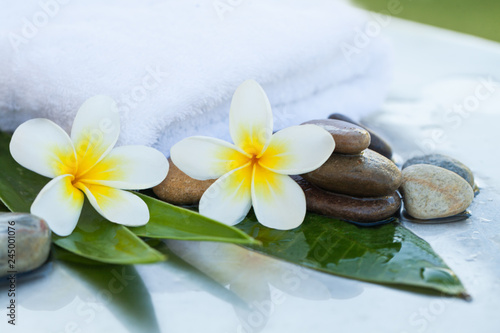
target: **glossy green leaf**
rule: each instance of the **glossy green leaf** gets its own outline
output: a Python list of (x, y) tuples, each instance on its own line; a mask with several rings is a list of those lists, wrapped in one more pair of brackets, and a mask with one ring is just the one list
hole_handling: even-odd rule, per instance
[[(107, 263), (122, 264), (147, 263), (165, 260), (165, 256), (150, 247), (138, 237), (125, 227), (107, 221), (96, 212), (87, 202), (84, 207), (77, 227), (70, 236), (64, 237), (53, 236), (54, 243), (71, 252), (90, 259)], [(50, 179), (41, 176), (22, 167), (13, 160), (10, 154), (8, 146), (10, 139), (10, 135), (0, 132), (0, 200), (13, 212), (29, 212), (31, 205), (39, 191)]]
[(375, 227), (359, 227), (349, 223), (315, 214), (308, 213), (305, 220), (301, 226), (293, 230), (283, 231), (266, 228), (257, 222), (255, 217), (252, 213), (241, 223), (236, 226), (262, 242), (262, 246), (251, 247), (259, 252), (310, 268), (345, 277), (410, 289), (415, 288), (420, 291), (427, 290), (466, 298), (467, 294), (458, 277), (432, 249), (429, 244), (396, 222)]
[(62, 247), (67, 250), (87, 258), (107, 263), (122, 264), (150, 263), (166, 260), (165, 256), (149, 246), (126, 227), (110, 222), (105, 219), (96, 212), (87, 201), (83, 208), (82, 214), (77, 227), (70, 236), (64, 237), (53, 235), (53, 239), (55, 244)]
[(235, 243), (238, 244), (253, 244), (257, 242), (245, 233), (236, 228), (226, 225), (203, 216), (195, 212), (166, 203), (142, 194), (137, 194), (147, 203), (150, 213), (150, 220), (145, 226), (129, 228), (130, 230), (139, 236), (154, 238), (163, 238), (183, 240), (211, 241)]

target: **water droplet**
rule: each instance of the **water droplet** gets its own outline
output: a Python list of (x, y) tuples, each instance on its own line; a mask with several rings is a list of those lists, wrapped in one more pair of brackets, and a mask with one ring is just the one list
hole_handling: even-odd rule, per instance
[(471, 261), (475, 261), (476, 259), (480, 254), (481, 253), (477, 253), (473, 254), (466, 258), (465, 260), (471, 262)]
[(421, 268), (421, 277), (427, 282), (431, 283), (455, 285), (457, 282), (457, 278), (455, 274), (451, 270), (443, 268)]

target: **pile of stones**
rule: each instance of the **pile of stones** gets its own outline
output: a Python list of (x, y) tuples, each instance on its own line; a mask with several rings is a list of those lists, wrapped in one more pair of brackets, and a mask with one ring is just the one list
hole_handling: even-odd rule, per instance
[[(459, 161), (445, 155), (435, 154), (412, 158), (403, 165), (402, 172), (392, 160), (392, 149), (383, 139), (373, 132), (343, 115), (333, 114), (327, 119), (310, 121), (305, 123), (320, 126), (332, 135), (336, 144), (334, 152), (322, 166), (311, 172), (293, 177), (305, 193), (307, 210), (313, 212), (368, 226), (385, 223), (400, 212), (402, 200), (407, 214), (422, 221), (437, 221), (436, 219), (453, 216), (462, 213), (471, 204), (474, 197), (474, 177), (470, 169)], [(19, 273), (32, 270), (43, 264), (49, 256), (51, 240), (51, 234), (46, 222), (31, 214), (0, 213), (0, 242), (3, 246), (0, 250), (0, 277), (6, 276), (13, 268), (9, 264), (13, 255), (9, 253), (9, 242), (15, 242), (15, 270)], [(215, 180), (200, 181), (189, 177), (175, 166), (169, 158), (170, 169), (166, 179), (152, 190), (160, 199), (178, 205), (197, 205), (202, 195)], [(15, 235), (13, 229), (15, 223)]]
[[(398, 167), (388, 158), (379, 152), (392, 155), (390, 147), (376, 135), (370, 133), (363, 127), (344, 120), (331, 119), (309, 121), (305, 124), (313, 124), (321, 127), (332, 135), (336, 144), (334, 153), (321, 167), (296, 179), (305, 192), (308, 210), (317, 213), (355, 222), (371, 222), (380, 221), (392, 216), (398, 211), (401, 205), (401, 200), (397, 191), (402, 182), (402, 174)], [(370, 147), (373, 136), (378, 145)]]
[[(452, 216), (463, 212), (471, 203), (474, 197), (474, 177), (469, 168), (457, 160), (444, 155), (434, 154), (410, 159), (404, 164), (401, 171), (392, 160), (392, 150), (389, 144), (376, 134), (345, 116), (340, 114), (332, 114), (329, 119), (315, 120), (304, 123), (320, 126), (332, 135), (336, 143), (335, 150), (329, 159), (319, 168), (306, 174), (294, 176), (295, 181), (304, 189), (308, 211), (366, 225), (373, 225), (385, 222), (391, 217), (399, 214), (403, 200), (407, 214), (416, 219), (428, 220)], [(163, 200), (178, 205), (197, 205), (204, 191), (216, 180), (199, 181), (191, 178), (182, 172), (169, 160), (171, 168), (165, 180), (153, 189), (156, 195)]]

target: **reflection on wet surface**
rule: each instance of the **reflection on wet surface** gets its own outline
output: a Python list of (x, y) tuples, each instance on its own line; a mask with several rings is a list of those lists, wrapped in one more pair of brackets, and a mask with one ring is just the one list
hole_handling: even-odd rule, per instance
[[(470, 217), (450, 223), (414, 223), (403, 217), (400, 223), (426, 240), (460, 278), (473, 298), (472, 303), (411, 293), (329, 275), (300, 267), (231, 245), (206, 243), (168, 241), (170, 260), (165, 263), (124, 268), (84, 267), (59, 261), (43, 267), (44, 271), (19, 283), (20, 331), (64, 332), (75, 326), (83, 331), (139, 332), (144, 328), (169, 332), (201, 331), (206, 332), (296, 332), (314, 329), (326, 331), (371, 331), (423, 332), (466, 331), (497, 332), (499, 327), (497, 317), (500, 300), (500, 196), (499, 158), (495, 146), (499, 143), (500, 104), (494, 96), (483, 101), (472, 112), (453, 113), (453, 104), (463, 102), (481, 81), (471, 77), (458, 80), (445, 80), (431, 85), (424, 91), (410, 91), (415, 100), (393, 97), (381, 111), (364, 119), (365, 124), (384, 135), (395, 151), (394, 159), (401, 164), (412, 155), (439, 152), (459, 159), (471, 168), (481, 189), (469, 209)], [(363, 255), (356, 250), (349, 253), (343, 263), (332, 258), (335, 254), (310, 242), (305, 235), (298, 235), (286, 250), (305, 259), (314, 255), (322, 265), (335, 264), (349, 265), (349, 256)], [(387, 262), (397, 257), (410, 256), (415, 249), (404, 246), (404, 235), (396, 232), (381, 240), (392, 244), (383, 255), (369, 259)], [(449, 271), (426, 268), (418, 272), (420, 278), (430, 281), (452, 276)], [(259, 231), (261, 237), (277, 250), (284, 245), (278, 234)], [(6, 304), (6, 289), (0, 285), (0, 304)], [(327, 243), (329, 235), (320, 237)]]
[(457, 222), (465, 220), (472, 216), (470, 211), (465, 211), (459, 214), (447, 217), (431, 219), (418, 219), (414, 218), (411, 216), (403, 209), (399, 218), (403, 221), (426, 224), (433, 224), (446, 223)]

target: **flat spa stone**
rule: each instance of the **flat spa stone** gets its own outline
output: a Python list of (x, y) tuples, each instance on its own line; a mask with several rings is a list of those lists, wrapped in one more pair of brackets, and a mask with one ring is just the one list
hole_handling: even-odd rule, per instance
[(9, 271), (16, 271), (16, 274), (30, 271), (35, 269), (42, 265), (47, 259), (49, 255), (51, 246), (51, 231), (45, 221), (31, 214), (19, 213), (0, 213), (0, 276), (10, 275)]
[(463, 178), (474, 188), (474, 177), (472, 171), (465, 165), (459, 161), (455, 159), (445, 155), (439, 154), (430, 154), (428, 155), (420, 156), (409, 159), (403, 166), (403, 170), (404, 169), (412, 165), (421, 164), (427, 164), (437, 166), (448, 170), (454, 172)]
[(399, 211), (401, 204), (401, 200), (399, 195), (396, 191), (391, 195), (374, 198), (358, 198), (326, 191), (315, 186), (299, 176), (295, 176), (294, 179), (301, 187), (304, 191), (306, 199), (306, 205), (308, 211), (332, 217), (355, 222), (367, 223), (385, 220), (392, 216)]
[(343, 121), (351, 123), (363, 128), (368, 131), (371, 137), (371, 142), (368, 148), (375, 151), (384, 156), (390, 159), (392, 158), (392, 149), (388, 143), (374, 132), (362, 125), (356, 122), (350, 118), (342, 114), (334, 113), (327, 118), (334, 119)]
[(403, 169), (403, 182), (400, 189), (403, 196), (404, 205), (407, 213), (413, 217), (419, 219), (432, 219), (452, 216), (462, 212), (471, 204), (474, 197), (473, 189), (468, 182), (455, 173), (446, 169), (432, 165), (424, 164), (416, 164)]
[(376, 152), (366, 148), (360, 155), (346, 155), (333, 153), (327, 161), (319, 168), (311, 172), (302, 175), (303, 178), (323, 189), (333, 192), (358, 197), (379, 197), (391, 195), (398, 189), (401, 183), (402, 179), (401, 173), (397, 166), (390, 160)]
[(358, 154), (370, 146), (370, 134), (363, 128), (354, 124), (340, 120), (330, 119), (323, 119), (319, 120), (311, 120), (302, 124), (313, 124), (323, 128), (331, 134), (335, 141), (335, 153), (350, 154)]
[(214, 180), (206, 180), (202, 181), (191, 178), (175, 166), (169, 157), (168, 161), (170, 165), (169, 171), (166, 178), (158, 185), (153, 188), (154, 193), (161, 199), (167, 202), (178, 205), (194, 205), (198, 204), (203, 194), (208, 188), (211, 185), (216, 181)]

